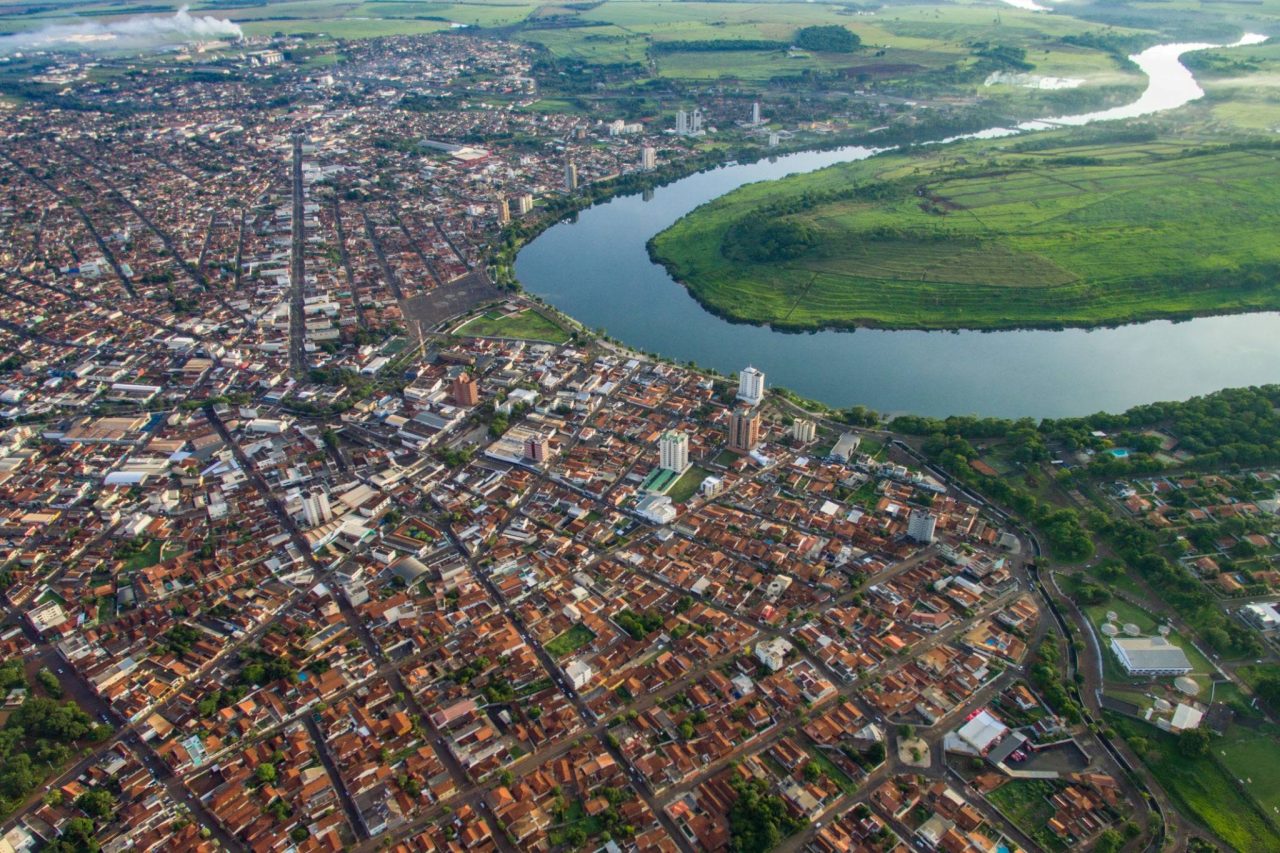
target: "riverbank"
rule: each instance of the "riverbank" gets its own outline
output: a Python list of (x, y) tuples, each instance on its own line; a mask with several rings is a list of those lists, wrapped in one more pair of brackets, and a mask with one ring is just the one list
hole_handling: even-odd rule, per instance
[[(968, 108), (960, 115), (929, 112), (908, 125), (854, 130), (796, 139), (771, 147), (748, 144), (709, 149), (645, 172), (631, 172), (581, 188), (576, 194), (548, 197), (530, 218), (515, 219), (492, 243), (485, 261), (495, 284), (511, 289), (520, 283), (513, 269), (519, 252), (550, 228), (570, 220), (583, 211), (619, 197), (650, 192), (727, 164), (748, 165), (804, 154), (864, 149), (854, 156), (860, 158), (875, 152), (932, 143), (942, 137), (981, 134), (994, 124), (1021, 119), (1034, 122), (1030, 106), (1011, 114), (1007, 104), (994, 102), (990, 105)], [(1076, 90), (1076, 106), (1108, 106), (1124, 98), (1128, 90), (1124, 86)]]
[(1280, 224), (1278, 150), (1273, 142), (1188, 149), (1181, 140), (1148, 140), (1133, 132), (1067, 131), (1035, 139), (967, 142), (943, 148), (895, 153), (772, 182), (749, 185), (698, 208), (647, 242), (647, 252), (706, 309), (729, 321), (762, 324), (783, 332), (864, 327), (926, 330), (1094, 327), (1280, 308), (1280, 247), (1269, 237)]

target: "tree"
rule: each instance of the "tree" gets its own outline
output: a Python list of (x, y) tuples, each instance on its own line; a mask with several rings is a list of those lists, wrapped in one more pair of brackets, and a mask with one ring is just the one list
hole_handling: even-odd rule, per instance
[(263, 763), (256, 768), (255, 777), (259, 783), (266, 784), (273, 784), (277, 778), (277, 772), (275, 766), (269, 763)]
[(94, 824), (89, 818), (77, 817), (67, 821), (58, 840), (43, 849), (52, 853), (97, 853), (100, 849), (100, 845), (94, 836)]
[(1118, 853), (1124, 845), (1124, 840), (1120, 833), (1113, 829), (1109, 828), (1099, 835), (1094, 847), (1095, 853)]
[(766, 786), (761, 780), (736, 777), (730, 783), (738, 795), (729, 813), (731, 840), (730, 849), (736, 853), (764, 853), (776, 846), (784, 837), (793, 833), (804, 825), (804, 821), (791, 816), (785, 804), (779, 797), (769, 794)]
[(818, 25), (805, 27), (797, 30), (794, 39), (796, 45), (807, 50), (826, 52), (852, 52), (860, 45), (860, 38), (845, 27), (837, 25)]
[(57, 699), (61, 699), (63, 695), (63, 689), (56, 675), (46, 667), (39, 669), (37, 675), (37, 679), (48, 695), (52, 698)]
[(1208, 753), (1210, 737), (1205, 729), (1198, 728), (1185, 730), (1178, 735), (1178, 748), (1181, 754), (1190, 758), (1202, 757)]
[(1280, 676), (1266, 676), (1259, 680), (1256, 687), (1256, 693), (1266, 703), (1274, 707), (1280, 708)]
[(37, 782), (37, 777), (30, 756), (25, 753), (19, 753), (8, 758), (0, 772), (0, 792), (11, 799), (18, 799), (34, 788)]
[(103, 820), (112, 814), (116, 800), (109, 790), (101, 788), (94, 788), (83, 793), (75, 799), (75, 806), (96, 820)]

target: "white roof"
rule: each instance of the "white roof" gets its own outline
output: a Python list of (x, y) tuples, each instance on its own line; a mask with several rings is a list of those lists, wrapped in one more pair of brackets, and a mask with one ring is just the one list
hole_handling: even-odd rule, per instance
[(1178, 730), (1194, 729), (1198, 727), (1203, 717), (1202, 712), (1188, 705), (1181, 703), (1175, 709), (1171, 722), (1171, 727)]
[(1008, 732), (1008, 728), (998, 719), (988, 711), (984, 709), (967, 722), (957, 731), (957, 735), (980, 752), (984, 751), (1001, 738)]

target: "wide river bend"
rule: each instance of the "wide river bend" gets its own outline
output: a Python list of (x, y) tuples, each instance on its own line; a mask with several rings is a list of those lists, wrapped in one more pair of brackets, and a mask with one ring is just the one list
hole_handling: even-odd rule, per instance
[[(548, 229), (519, 253), (515, 272), (525, 288), (592, 328), (601, 328), (631, 347), (733, 373), (749, 363), (765, 371), (769, 381), (834, 406), (861, 404), (883, 412), (1051, 417), (1118, 411), (1147, 401), (1181, 399), (1227, 387), (1280, 381), (1280, 313), (1260, 313), (1200, 318), (1184, 322), (1156, 321), (1105, 329), (930, 332), (872, 330), (785, 333), (758, 326), (733, 324), (707, 312), (646, 253), (646, 241), (691, 210), (742, 185), (872, 156), (874, 149), (849, 147), (834, 150), (802, 152), (749, 164), (726, 166), (690, 176), (649, 193), (612, 198)], [(1183, 53), (1216, 45), (1170, 44), (1155, 46), (1132, 58), (1150, 79), (1147, 90), (1132, 104), (1104, 111), (1023, 123), (1015, 128), (994, 128), (971, 136), (990, 138), (1054, 127), (1136, 117), (1178, 107), (1204, 95), (1191, 73), (1178, 60)], [(1248, 35), (1237, 44), (1256, 44), (1263, 36)]]

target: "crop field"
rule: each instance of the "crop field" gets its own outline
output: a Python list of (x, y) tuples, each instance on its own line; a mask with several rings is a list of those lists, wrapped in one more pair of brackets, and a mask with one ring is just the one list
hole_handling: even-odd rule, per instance
[[(1280, 150), (1273, 147), (1186, 150), (1172, 143), (1069, 144), (1054, 148), (1006, 141), (888, 155), (741, 189), (698, 209), (655, 238), (653, 252), (708, 307), (733, 319), (801, 328), (866, 325), (931, 328), (1090, 325), (1280, 307), (1280, 242), (1273, 239), (1280, 222)], [(759, 211), (808, 235), (805, 244), (781, 257), (743, 259), (735, 252), (732, 225)], [(805, 194), (819, 192), (832, 200), (805, 201)]]
[[(1226, 772), (1209, 755), (1191, 759), (1178, 750), (1176, 738), (1147, 724), (1108, 713), (1105, 720), (1127, 740), (1143, 737), (1151, 746), (1141, 757), (1184, 814), (1211, 830), (1236, 850), (1247, 851), (1280, 849), (1280, 834), (1253, 802), (1241, 796)], [(1218, 748), (1218, 741), (1212, 741), (1210, 749)]]

